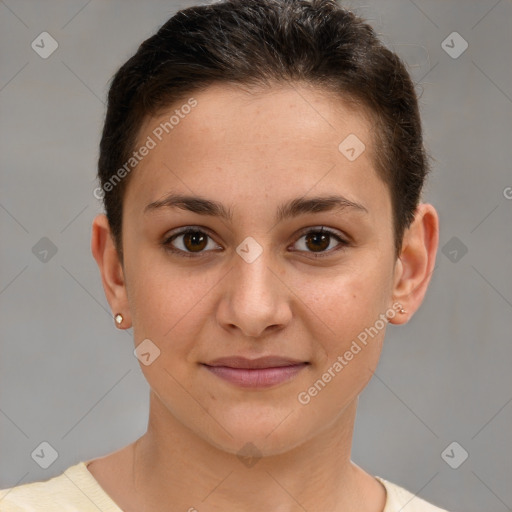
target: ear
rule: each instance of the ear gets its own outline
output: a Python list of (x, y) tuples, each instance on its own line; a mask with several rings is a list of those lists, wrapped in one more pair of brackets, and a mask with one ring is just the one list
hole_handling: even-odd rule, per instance
[(431, 204), (423, 203), (417, 207), (414, 220), (404, 234), (404, 238), (401, 253), (395, 265), (394, 276), (393, 294), (394, 300), (400, 304), (406, 310), (405, 314), (397, 313), (394, 317), (389, 319), (390, 323), (397, 324), (407, 323), (414, 313), (420, 306), (425, 296), (435, 263), (439, 239), (439, 219), (435, 209)]
[(128, 303), (126, 286), (123, 267), (113, 241), (109, 223), (105, 214), (100, 214), (95, 217), (92, 226), (92, 231), (91, 248), (93, 256), (97, 263), (101, 274), (103, 286), (107, 300), (113, 313), (113, 316), (119, 313), (123, 316), (123, 321), (120, 327), (124, 329), (131, 327), (131, 318)]

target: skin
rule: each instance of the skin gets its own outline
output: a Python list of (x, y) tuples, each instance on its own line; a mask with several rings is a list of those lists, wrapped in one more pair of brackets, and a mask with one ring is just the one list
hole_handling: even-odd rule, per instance
[[(392, 324), (405, 324), (423, 302), (435, 262), (439, 230), (437, 213), (431, 204), (420, 203), (413, 223), (405, 233), (400, 259), (394, 257), (390, 191), (373, 169), (370, 120), (334, 96), (300, 83), (253, 92), (237, 87), (217, 84), (193, 96), (199, 104), (132, 170), (123, 205), (123, 263), (115, 249), (105, 215), (97, 215), (92, 225), (92, 251), (99, 267), (106, 296), (114, 314), (123, 314), (122, 329), (133, 327), (135, 346), (149, 338), (161, 353), (150, 365), (139, 364), (151, 390), (148, 431), (133, 443), (109, 455), (90, 461), (87, 468), (124, 511), (192, 510), (205, 511), (335, 511), (382, 512), (387, 497), (383, 485), (350, 460), (353, 429), (358, 398), (377, 366), (385, 334), (385, 325), (306, 406), (298, 402), (298, 394), (309, 389), (348, 350), (357, 336), (398, 303), (408, 311), (388, 319)], [(238, 355), (254, 358), (271, 353), (311, 363), (290, 380), (267, 389), (243, 389), (221, 379), (200, 365), (219, 357)], [(366, 206), (368, 213), (347, 209), (303, 214), (276, 223), (274, 219), (278, 206), (294, 198), (330, 195), (337, 193)], [(198, 196), (220, 202), (233, 212), (232, 222), (175, 208), (160, 208), (144, 214), (144, 207), (172, 192)], [(199, 225), (209, 236), (193, 258), (180, 257), (167, 251), (162, 243), (174, 229)], [(337, 148), (351, 132), (364, 142), (367, 150), (351, 162)], [(324, 226), (351, 243), (343, 248), (333, 236), (323, 245), (308, 240), (303, 231)], [(248, 235), (261, 245), (262, 254), (249, 264), (235, 250)], [(160, 116), (147, 120), (140, 132), (140, 143), (178, 107), (174, 105)], [(254, 466), (245, 465), (237, 455), (248, 442), (258, 450)], [(180, 235), (170, 245), (190, 253), (195, 246)], [(315, 259), (316, 252), (327, 256)]]

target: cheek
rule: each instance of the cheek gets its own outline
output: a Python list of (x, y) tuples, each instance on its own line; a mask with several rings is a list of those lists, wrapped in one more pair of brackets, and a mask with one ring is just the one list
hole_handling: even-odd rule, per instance
[(318, 411), (335, 403), (341, 406), (348, 403), (364, 389), (378, 364), (387, 325), (386, 313), (388, 308), (387, 277), (379, 274), (379, 266), (367, 264), (359, 268), (342, 269), (337, 275), (325, 280), (303, 282), (301, 293), (306, 307), (304, 310), (311, 322), (308, 328), (313, 334), (317, 348), (317, 365), (307, 387), (301, 389), (303, 400), (298, 397), (301, 404), (309, 400), (316, 404), (308, 410)]
[(340, 414), (345, 406), (364, 389), (378, 364), (388, 323), (386, 315), (388, 309), (385, 283), (380, 287), (376, 274), (370, 275), (366, 272), (343, 275), (321, 286), (308, 286), (303, 288), (305, 293), (308, 316), (312, 322), (309, 327), (315, 334), (315, 341), (320, 348), (317, 352), (317, 365), (308, 383), (297, 397), (299, 403), (307, 406), (307, 414), (319, 414), (336, 403), (339, 407), (333, 416)]
[(301, 302), (306, 306), (304, 310), (309, 318), (317, 323), (317, 329), (310, 328), (319, 334), (318, 342), (324, 345), (328, 351), (342, 349), (348, 341), (355, 338), (366, 328), (372, 326), (382, 313), (386, 311), (389, 300), (389, 277), (379, 274), (379, 267), (368, 264), (357, 268), (353, 266), (338, 269), (330, 275), (324, 275), (317, 279), (306, 279), (302, 276), (297, 275), (296, 279), (292, 282), (290, 288), (297, 291)]
[(316, 417), (325, 419), (326, 424), (342, 415), (345, 409), (363, 390), (370, 380), (377, 365), (382, 345), (382, 336), (376, 336), (366, 347), (357, 342), (356, 344), (349, 343), (347, 349), (337, 352), (335, 351), (324, 366), (320, 368), (309, 384), (298, 392), (296, 399), (306, 417), (312, 418)]
[(141, 369), (152, 389), (162, 393), (169, 404), (182, 404), (183, 409), (190, 406), (183, 391), (183, 384), (188, 382), (195, 368), (193, 364), (196, 360), (197, 340), (201, 338), (201, 330), (204, 324), (203, 319), (211, 315), (211, 311), (207, 311), (208, 304), (206, 292), (217, 281), (213, 280), (209, 287), (199, 275), (191, 276), (186, 272), (174, 270), (170, 266), (162, 271), (154, 267), (143, 274), (133, 283), (132, 304), (134, 311), (133, 324), (135, 345), (143, 347), (141, 342), (148, 339), (151, 341), (150, 350), (156, 355), (147, 366), (141, 358)]
[[(176, 376), (185, 379), (185, 373), (191, 369), (187, 364), (197, 361), (199, 348), (197, 341), (204, 338), (205, 323), (210, 322), (214, 313), (210, 299), (220, 278), (218, 273), (180, 266), (157, 256), (150, 261), (133, 265), (131, 282), (130, 307), (132, 316), (135, 344), (138, 345), (142, 340), (149, 339), (157, 346), (160, 353), (154, 368), (166, 368)], [(150, 375), (152, 367), (144, 368), (148, 373), (148, 378), (154, 381), (155, 375)]]
[(132, 257), (126, 261), (127, 274), (129, 278), (129, 297), (134, 327), (147, 336), (161, 337), (191, 309), (204, 293), (204, 284), (193, 269), (185, 269), (170, 259), (163, 249), (141, 245), (137, 247), (131, 247), (131, 252), (127, 251)]

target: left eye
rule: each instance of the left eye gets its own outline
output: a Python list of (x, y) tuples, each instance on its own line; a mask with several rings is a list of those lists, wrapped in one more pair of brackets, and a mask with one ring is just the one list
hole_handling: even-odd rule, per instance
[[(341, 249), (348, 245), (348, 242), (343, 239), (333, 231), (326, 230), (322, 227), (321, 229), (317, 229), (309, 230), (300, 237), (298, 242), (303, 238), (305, 238), (304, 246), (308, 249), (313, 249), (313, 253), (315, 257), (320, 257), (324, 256), (326, 252), (330, 253)], [(333, 238), (339, 242), (338, 248), (330, 251), (325, 251), (329, 247)]]
[[(204, 252), (208, 245), (208, 239), (212, 239), (209, 235), (200, 229), (187, 228), (166, 238), (162, 243), (167, 250), (180, 256), (189, 257), (199, 256)], [(326, 252), (330, 253), (341, 249), (350, 244), (336, 233), (329, 230), (322, 229), (312, 229), (303, 233), (296, 243), (297, 245), (304, 238), (303, 246), (306, 252), (311, 252), (316, 257), (320, 257), (324, 256)], [(338, 242), (338, 247), (332, 250), (326, 251), (330, 246), (333, 238)], [(171, 242), (182, 237), (181, 244), (182, 248), (175, 247)]]

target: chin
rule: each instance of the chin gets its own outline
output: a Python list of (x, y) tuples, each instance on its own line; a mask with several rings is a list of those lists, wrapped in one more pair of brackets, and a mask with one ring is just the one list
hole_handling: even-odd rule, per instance
[[(253, 407), (252, 414), (241, 415), (223, 415), (222, 428), (216, 428), (202, 437), (216, 448), (243, 458), (248, 457), (265, 457), (277, 455), (290, 451), (306, 441), (312, 435), (304, 421), (300, 421), (300, 429), (297, 423), (298, 419), (296, 414), (290, 412), (294, 409), (290, 408), (285, 411), (274, 411), (274, 414), (266, 415), (263, 410), (257, 414)], [(315, 430), (313, 425), (310, 430)]]

